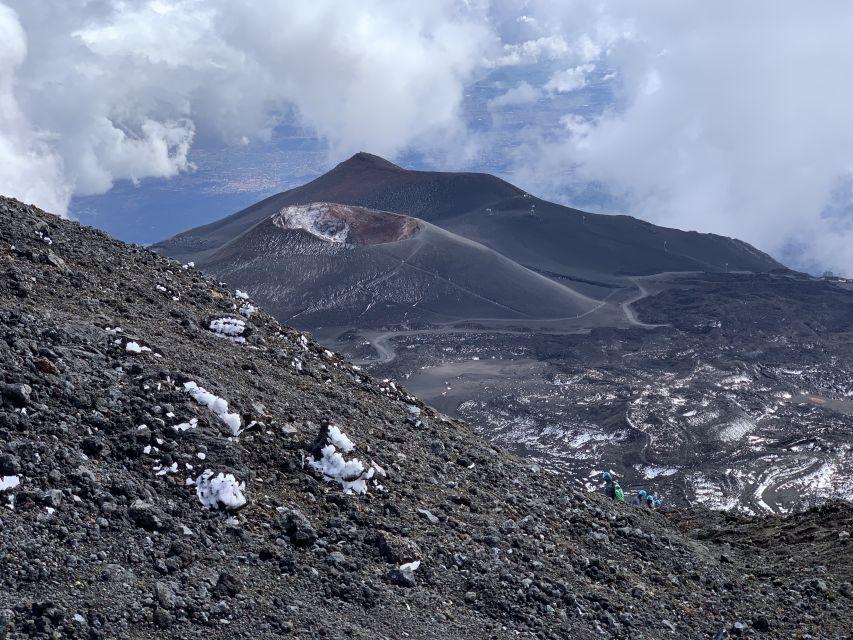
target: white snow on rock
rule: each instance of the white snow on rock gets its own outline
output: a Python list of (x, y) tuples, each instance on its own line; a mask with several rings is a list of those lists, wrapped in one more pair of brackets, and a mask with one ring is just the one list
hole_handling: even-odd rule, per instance
[(238, 289), (236, 289), (235, 294), (236, 297), (240, 299), (249, 299), (250, 296), (245, 292)]
[(413, 571), (417, 570), (420, 566), (421, 562), (420, 560), (416, 560), (411, 562), (399, 565), (399, 569), (402, 571)]
[(137, 342), (131, 341), (126, 344), (125, 350), (129, 353), (133, 353), (137, 354), (145, 352), (151, 352), (151, 349), (148, 347), (139, 345)]
[(729, 442), (738, 440), (757, 428), (757, 424), (749, 416), (739, 416), (727, 423), (723, 424), (718, 434), (719, 439), (725, 442)]
[(246, 505), (246, 499), (244, 494), (245, 482), (238, 482), (232, 474), (219, 473), (215, 475), (211, 469), (207, 469), (195, 480), (197, 497), (204, 507), (212, 509), (221, 508), (228, 510), (236, 510)]
[(239, 312), (242, 315), (247, 318), (251, 318), (251, 317), (259, 308), (249, 303), (247, 303), (240, 307)]
[(366, 494), (367, 490), (367, 481), (372, 475), (373, 469), (366, 471), (362, 462), (357, 459), (345, 460), (331, 443), (321, 449), (321, 456), (319, 460), (309, 457), (308, 462), (310, 467), (321, 474), (324, 480), (331, 482), (336, 480), (346, 493)]
[(157, 465), (153, 468), (157, 476), (162, 476), (168, 474), (173, 474), (177, 473), (178, 469), (178, 462), (173, 462), (170, 466), (166, 467), (162, 467), (161, 465)]
[(671, 476), (677, 473), (677, 469), (667, 467), (649, 466), (644, 469), (643, 474), (646, 479), (653, 479), (662, 476), (666, 477)]
[(190, 381), (183, 384), (185, 392), (189, 393), (198, 404), (206, 406), (212, 412), (224, 423), (228, 426), (234, 436), (238, 436), (241, 431), (242, 422), (238, 413), (228, 413), (228, 401), (209, 392), (205, 389), (199, 386), (194, 382)]
[(331, 425), (328, 430), (328, 434), (327, 441), (345, 453), (349, 453), (353, 451), (355, 447), (354, 443), (349, 439), (347, 435), (342, 432), (338, 426)]
[(357, 457), (346, 461), (341, 452), (350, 453), (355, 449), (355, 445), (337, 426), (330, 426), (328, 430), (327, 443), (320, 451), (320, 458), (316, 459), (312, 456), (307, 457), (307, 462), (310, 467), (321, 475), (326, 482), (338, 482), (346, 494), (367, 494), (368, 482), (376, 473), (374, 467), (367, 468)]
[(244, 320), (235, 318), (225, 317), (211, 320), (209, 324), (209, 329), (218, 337), (226, 338), (232, 341), (243, 343), (246, 339), (241, 335), (244, 333), (246, 325)]
[(9, 476), (0, 476), (0, 491), (5, 491), (17, 487), (20, 483), (20, 476), (14, 475)]
[(349, 233), (350, 227), (345, 221), (333, 215), (333, 209), (350, 210), (350, 208), (342, 205), (319, 202), (307, 204), (284, 207), (273, 220), (274, 224), (285, 229), (302, 230), (322, 240), (334, 243), (345, 243)]

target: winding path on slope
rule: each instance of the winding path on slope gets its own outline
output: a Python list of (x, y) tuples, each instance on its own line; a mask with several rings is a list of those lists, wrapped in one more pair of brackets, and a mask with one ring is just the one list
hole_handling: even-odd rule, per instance
[[(373, 334), (363, 333), (376, 352), (377, 357), (372, 359), (361, 359), (355, 363), (360, 365), (377, 364), (387, 364), (393, 361), (397, 354), (392, 342), (394, 338), (408, 335), (484, 333), (499, 334), (529, 334), (533, 327), (528, 330), (522, 330), (487, 328), (461, 328), (451, 326), (462, 322), (505, 323), (517, 324), (521, 321), (517, 318), (498, 319), (494, 318), (468, 318), (461, 320), (454, 320), (437, 323), (435, 328), (410, 330), (392, 330)], [(589, 316), (607, 307), (619, 309), (628, 325), (651, 329), (667, 325), (652, 324), (644, 323), (638, 319), (631, 305), (651, 295), (649, 290), (641, 280), (671, 274), (665, 273), (648, 276), (633, 276), (629, 278), (637, 290), (637, 294), (619, 303), (611, 302), (610, 298), (626, 289), (616, 289), (603, 299), (592, 309), (580, 315), (561, 318), (525, 319), (525, 324), (538, 324), (545, 325), (560, 322), (573, 322)], [(589, 330), (589, 327), (578, 327), (570, 330), (562, 329), (551, 330), (548, 332), (561, 335), (582, 333)]]

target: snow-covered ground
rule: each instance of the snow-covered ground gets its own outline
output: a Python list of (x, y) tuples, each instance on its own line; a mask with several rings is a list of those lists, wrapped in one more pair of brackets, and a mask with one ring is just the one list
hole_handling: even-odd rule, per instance
[(342, 243), (346, 242), (350, 229), (348, 224), (332, 214), (333, 208), (348, 209), (342, 205), (332, 205), (328, 203), (312, 203), (308, 204), (288, 206), (281, 210), (280, 215), (276, 217), (276, 221), (285, 229), (301, 229), (323, 240), (334, 243)]

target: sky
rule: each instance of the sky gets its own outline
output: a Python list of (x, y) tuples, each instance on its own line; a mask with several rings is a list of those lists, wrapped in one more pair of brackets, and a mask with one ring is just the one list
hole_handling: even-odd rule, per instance
[(0, 192), (104, 229), (122, 239), (146, 244), (233, 212), (271, 194), (308, 181), (359, 150), (369, 151), (413, 168), (493, 172), (538, 196), (592, 211), (630, 214), (658, 224), (739, 237), (799, 270), (853, 273), (853, 90), (852, 3), (842, 0), (806, 3), (789, 0), (429, 0), (0, 0)]

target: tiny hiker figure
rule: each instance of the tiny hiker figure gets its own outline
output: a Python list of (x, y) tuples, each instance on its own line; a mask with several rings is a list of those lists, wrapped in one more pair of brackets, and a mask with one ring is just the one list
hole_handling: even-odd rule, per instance
[(621, 487), (609, 471), (602, 472), (602, 479), (606, 482), (605, 493), (612, 499), (624, 502), (625, 500), (623, 491)]

